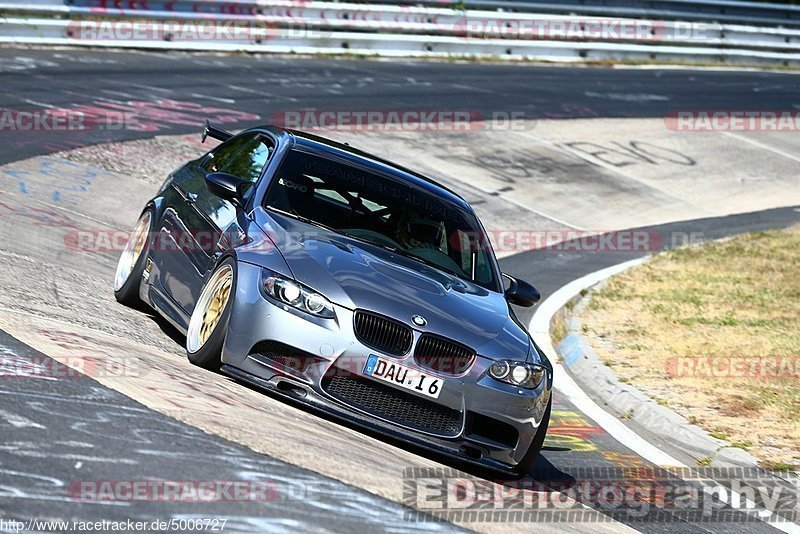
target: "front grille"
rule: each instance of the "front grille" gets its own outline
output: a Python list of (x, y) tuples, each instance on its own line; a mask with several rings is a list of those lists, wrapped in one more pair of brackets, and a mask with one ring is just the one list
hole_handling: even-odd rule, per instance
[(306, 372), (309, 366), (323, 359), (306, 352), (282, 343), (272, 340), (265, 340), (257, 343), (251, 350), (249, 355), (255, 359), (272, 366), (285, 371)]
[(358, 339), (367, 346), (387, 354), (398, 356), (404, 355), (409, 351), (412, 341), (412, 331), (409, 327), (399, 322), (377, 314), (357, 310), (354, 321), (355, 333)]
[(468, 370), (476, 359), (476, 352), (470, 348), (445, 338), (429, 334), (425, 334), (420, 337), (415, 350), (414, 359), (419, 365), (433, 370), (440, 373), (458, 375)]
[(437, 404), (422, 398), (356, 375), (335, 374), (324, 378), (323, 387), (329, 394), (354, 407), (381, 418), (418, 430), (446, 436), (455, 436), (460, 432), (462, 424), (461, 412)]

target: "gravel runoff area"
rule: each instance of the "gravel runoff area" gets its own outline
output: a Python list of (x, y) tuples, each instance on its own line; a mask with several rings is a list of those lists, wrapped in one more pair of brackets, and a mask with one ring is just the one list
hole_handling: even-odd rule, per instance
[(166, 170), (174, 169), (188, 161), (211, 149), (217, 141), (208, 138), (205, 143), (201, 143), (199, 133), (184, 135), (160, 136), (149, 139), (107, 143), (67, 150), (53, 154), (54, 157), (61, 158), (78, 163), (86, 164), (123, 175), (135, 175), (137, 179), (159, 186), (167, 177)]

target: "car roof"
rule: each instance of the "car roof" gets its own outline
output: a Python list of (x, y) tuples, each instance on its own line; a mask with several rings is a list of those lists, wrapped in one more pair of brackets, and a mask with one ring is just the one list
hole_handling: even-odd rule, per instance
[(295, 146), (320, 154), (331, 154), (343, 157), (371, 169), (404, 181), (431, 193), (448, 200), (472, 213), (472, 207), (457, 193), (443, 185), (419, 173), (398, 164), (345, 144), (320, 136), (303, 131), (273, 127), (271, 129), (284, 133), (292, 139)]

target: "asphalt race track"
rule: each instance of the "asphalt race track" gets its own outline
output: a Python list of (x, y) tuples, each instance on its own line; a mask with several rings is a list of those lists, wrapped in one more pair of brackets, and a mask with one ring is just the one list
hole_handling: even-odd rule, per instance
[[(387, 530), (431, 529), (624, 531), (669, 532), (758, 532), (776, 530), (765, 523), (665, 514), (636, 520), (589, 502), (583, 522), (530, 524), (408, 522), (407, 468), (441, 467), (441, 459), (349, 429), (185, 363), (180, 336), (158, 320), (116, 305), (110, 288), (116, 255), (86, 257), (64, 251), (64, 234), (77, 228), (127, 228), (163, 177), (140, 176), (122, 184), (102, 168), (91, 168), (91, 181), (76, 183), (70, 172), (74, 164), (48, 155), (88, 145), (196, 133), (206, 115), (232, 129), (262, 122), (287, 109), (462, 109), (488, 115), (521, 112), (528, 120), (658, 120), (676, 109), (794, 110), (799, 104), (796, 74), (660, 69), (613, 69), (511, 65), (77, 51), (0, 49), (0, 108), (18, 110), (51, 108), (88, 110), (100, 105), (139, 117), (136, 128), (97, 129), (79, 132), (0, 132), (1, 219), (0, 240), (3, 294), (0, 308), (0, 352), (64, 376), (4, 379), (0, 393), (0, 426), (5, 437), (0, 448), (0, 519), (113, 519), (228, 518), (225, 531), (313, 530), (342, 532), (360, 528)], [(615, 439), (557, 391), (550, 434), (539, 462), (529, 479), (542, 481), (538, 493), (557, 493), (595, 470), (653, 466)], [(265, 499), (210, 504), (155, 502), (118, 503), (78, 501), (70, 490), (78, 480), (140, 480), (148, 479), (268, 481)], [(533, 282), (546, 297), (579, 276), (646, 254), (533, 251), (504, 255), (502, 269)], [(782, 207), (712, 211), (705, 217), (640, 225), (640, 230), (661, 236), (700, 233), (708, 240), (800, 222), (800, 211), (793, 207), (795, 190)], [(150, 372), (124, 383), (78, 376), (53, 360), (59, 347), (102, 355), (136, 350), (135, 361)], [(501, 197), (485, 190), (487, 214), (510, 208)], [(202, 410), (219, 398), (219, 420), (204, 422)], [(179, 375), (189, 389), (149, 388)], [(778, 140), (771, 149), (797, 158), (797, 146)], [(164, 402), (177, 391), (192, 393), (180, 407)], [(364, 140), (369, 150), (380, 151), (384, 139), (374, 135)], [(41, 171), (35, 188), (21, 178), (34, 167)], [(402, 159), (406, 144), (385, 148)], [(155, 101), (173, 101), (169, 114)], [(429, 136), (427, 141), (453, 142), (450, 137)], [(641, 435), (659, 443), (642, 428), (633, 428)], [(534, 312), (518, 310), (526, 323)], [(657, 250), (675, 245), (666, 239)], [(681, 451), (667, 451), (683, 461)]]
[[(565, 67), (538, 67), (532, 69), (525, 65), (499, 65), (396, 61), (381, 61), (248, 57), (147, 53), (109, 53), (3, 49), (0, 58), (3, 109), (31, 110), (46, 106), (71, 107), (109, 101), (150, 101), (156, 99), (175, 99), (201, 105), (256, 113), (268, 120), (271, 113), (288, 108), (355, 109), (419, 109), (421, 101), (426, 109), (460, 109), (484, 112), (521, 112), (528, 118), (658, 117), (677, 109), (726, 109), (775, 110), (792, 109), (797, 100), (796, 77), (791, 74), (752, 72), (695, 71), (644, 69), (592, 69)], [(76, 139), (62, 133), (38, 134), (1, 144), (0, 163), (77, 145), (161, 134), (195, 131), (196, 126), (155, 120), (159, 128), (148, 132), (114, 131), (91, 131)]]
[[(133, 401), (63, 367), (55, 367), (66, 379), (15, 378), (12, 385), (3, 389), (3, 415), (14, 437), (4, 440), (1, 487), (4, 517), (28, 515), (43, 520), (56, 517), (88, 519), (94, 515), (110, 520), (194, 519), (216, 517), (231, 519), (224, 530), (247, 532), (290, 528), (324, 530), (327, 525), (335, 525), (337, 530), (365, 528), (378, 529), (402, 520), (403, 507), (354, 488), (272, 459), (157, 414)], [(254, 479), (269, 478), (255, 502), (221, 502), (206, 504), (199, 511), (196, 503), (135, 503), (130, 506), (112, 506), (102, 503), (82, 503), (73, 498), (79, 490), (75, 486), (64, 488), (60, 481), (78, 471), (85, 480), (141, 480), (145, 471), (170, 480), (240, 480), (247, 474)], [(0, 351), (40, 363), (45, 357), (0, 332)], [(39, 501), (38, 507), (28, 508), (23, 502)], [(43, 428), (51, 439), (40, 443)], [(95, 450), (95, 443), (102, 443), (102, 450)], [(8, 417), (25, 412), (26, 417)]]

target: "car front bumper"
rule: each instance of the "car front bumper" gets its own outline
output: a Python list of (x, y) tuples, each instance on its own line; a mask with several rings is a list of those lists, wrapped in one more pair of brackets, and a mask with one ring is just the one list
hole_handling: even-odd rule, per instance
[[(334, 305), (336, 319), (320, 319), (266, 298), (260, 289), (262, 267), (239, 261), (238, 265), (236, 291), (222, 358), (224, 373), (372, 431), (460, 460), (510, 473), (523, 458), (542, 423), (552, 390), (552, 371), (548, 370), (541, 384), (533, 390), (517, 388), (490, 378), (486, 372), (493, 360), (479, 356), (466, 373), (459, 375), (432, 372), (417, 365), (413, 357), (413, 347), (406, 356), (396, 358), (361, 344), (354, 331), (353, 310)], [(364, 375), (363, 370), (369, 355), (376, 355), (445, 379), (438, 399), (424, 397)], [(447, 422), (446, 427), (432, 428), (419, 424), (419, 417), (439, 418)], [(334, 388), (333, 381), (348, 381), (346, 389)], [(275, 347), (284, 349), (288, 354), (278, 354)], [(414, 330), (414, 344), (421, 333)], [(412, 409), (419, 412), (414, 417), (408, 416)]]

